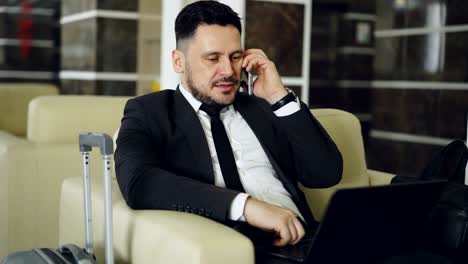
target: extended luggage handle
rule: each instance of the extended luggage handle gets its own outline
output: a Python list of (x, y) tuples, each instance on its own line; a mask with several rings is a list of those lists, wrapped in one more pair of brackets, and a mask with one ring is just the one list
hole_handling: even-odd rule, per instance
[(88, 132), (86, 133), (80, 133), (79, 136), (79, 140), (80, 152), (88, 152), (92, 151), (92, 147), (99, 147), (102, 155), (112, 155), (113, 153), (113, 142), (112, 138), (108, 135), (103, 133), (94, 133)]
[(83, 188), (84, 206), (85, 210), (84, 214), (85, 228), (85, 240), (86, 246), (85, 250), (90, 254), (94, 254), (93, 244), (92, 223), (91, 196), (91, 189), (89, 165), (89, 152), (91, 152), (93, 147), (99, 147), (100, 151), (103, 156), (104, 192), (105, 197), (104, 204), (104, 230), (105, 254), (106, 264), (110, 264), (114, 263), (113, 250), (113, 243), (112, 233), (113, 229), (112, 224), (112, 210), (111, 187), (111, 165), (113, 150), (113, 140), (109, 135), (102, 133), (95, 133), (87, 132), (79, 134), (79, 147), (83, 157)]

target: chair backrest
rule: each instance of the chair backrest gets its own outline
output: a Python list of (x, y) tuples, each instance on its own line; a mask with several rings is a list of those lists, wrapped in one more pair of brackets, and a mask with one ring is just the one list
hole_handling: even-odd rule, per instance
[(365, 160), (363, 142), (359, 120), (352, 114), (341, 110), (333, 109), (313, 109), (312, 113), (326, 130), (337, 146), (343, 158), (343, 168), (342, 179), (337, 185), (327, 188), (310, 189), (300, 185), (306, 197), (308, 203), (316, 219), (320, 221), (323, 216), (328, 205), (329, 200), (337, 189), (362, 186), (369, 186), (370, 181)]
[(79, 132), (97, 132), (106, 133), (112, 135), (119, 126), (122, 117), (125, 104), (130, 97), (95, 96), (73, 95), (60, 95), (58, 96), (49, 96), (39, 97), (30, 102), (29, 106), (27, 139), (34, 142), (47, 143), (77, 143)]
[(54, 95), (58, 94), (58, 90), (56, 86), (51, 84), (27, 83), (2, 83), (0, 86), (0, 129), (21, 137), (25, 137), (27, 132), (27, 120), (28, 104), (33, 98), (44, 95)]
[(343, 157), (343, 172), (340, 184), (363, 185), (369, 185), (369, 178), (367, 172), (367, 168), (363, 143), (361, 128), (359, 120), (353, 115), (351, 113), (336, 109), (313, 109), (312, 113), (325, 129), (336, 144)]

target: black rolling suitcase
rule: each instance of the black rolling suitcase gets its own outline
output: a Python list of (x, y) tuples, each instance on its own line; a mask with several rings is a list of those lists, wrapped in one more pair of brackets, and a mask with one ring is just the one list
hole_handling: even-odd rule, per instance
[(89, 166), (89, 153), (93, 147), (99, 147), (103, 158), (104, 182), (105, 204), (104, 208), (105, 212), (104, 220), (105, 230), (105, 263), (110, 264), (114, 263), (112, 247), (112, 220), (111, 187), (111, 165), (113, 150), (113, 143), (112, 139), (109, 135), (97, 133), (80, 133), (79, 138), (79, 147), (83, 157), (83, 169), (84, 208), (85, 234), (86, 248), (83, 249), (75, 245), (71, 244), (65, 245), (58, 249), (38, 248), (27, 251), (24, 251), (11, 254), (1, 261), (0, 264), (90, 264), (94, 264), (98, 263), (95, 257), (93, 248), (92, 227), (91, 198), (91, 192)]

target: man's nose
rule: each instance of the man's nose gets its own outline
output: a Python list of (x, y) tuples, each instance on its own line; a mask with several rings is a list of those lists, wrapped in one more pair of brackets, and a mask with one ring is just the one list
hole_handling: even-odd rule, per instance
[(220, 63), (220, 74), (226, 77), (229, 77), (233, 75), (234, 69), (233, 71), (233, 66), (230, 59), (228, 57), (227, 59), (223, 59)]

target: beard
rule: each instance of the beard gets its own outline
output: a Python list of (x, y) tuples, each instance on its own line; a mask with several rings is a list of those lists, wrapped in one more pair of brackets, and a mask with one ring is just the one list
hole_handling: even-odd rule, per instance
[(210, 88), (216, 86), (220, 82), (232, 82), (234, 86), (239, 86), (239, 80), (232, 76), (216, 80), (211, 83), (211, 87), (207, 87), (199, 86), (195, 84), (192, 77), (192, 73), (191, 69), (189, 65), (187, 65), (186, 70), (186, 80), (187, 88), (196, 99), (205, 104), (210, 105), (214, 105), (227, 106), (233, 103), (236, 97), (237, 91), (235, 93), (232, 98), (227, 96), (223, 97), (216, 98), (209, 94)]

